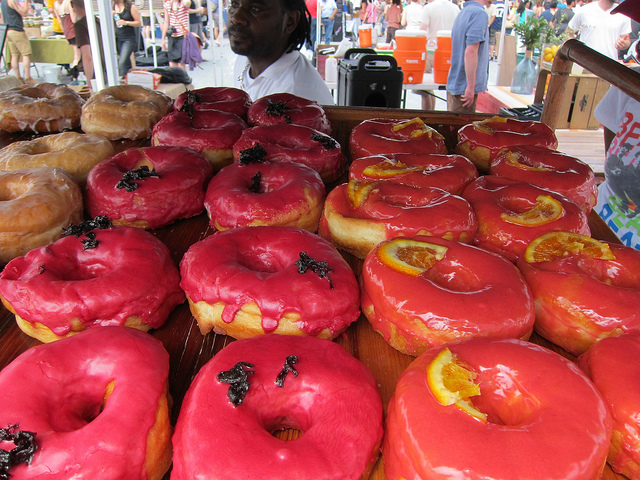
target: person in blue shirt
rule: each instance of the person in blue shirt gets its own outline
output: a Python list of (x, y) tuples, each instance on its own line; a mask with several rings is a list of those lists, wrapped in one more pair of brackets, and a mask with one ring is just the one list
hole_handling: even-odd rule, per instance
[(447, 107), (449, 111), (463, 113), (474, 113), (476, 109), (477, 95), (487, 90), (488, 80), (489, 48), (489, 39), (488, 16), (486, 9), (490, 0), (467, 0), (452, 26), (452, 43), (451, 66), (447, 81)]
[(331, 43), (333, 37), (334, 23), (334, 18), (337, 12), (337, 6), (335, 0), (321, 0), (321, 22), (324, 29), (324, 41), (327, 45)]

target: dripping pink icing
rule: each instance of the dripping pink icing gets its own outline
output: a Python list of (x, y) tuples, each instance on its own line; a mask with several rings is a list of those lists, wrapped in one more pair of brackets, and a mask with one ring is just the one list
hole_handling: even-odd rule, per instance
[[(180, 265), (182, 278), (181, 286), (191, 301), (212, 304), (222, 300), (226, 305), (222, 315), (224, 322), (231, 322), (239, 309), (248, 302), (255, 302), (261, 310), (262, 326), (266, 333), (277, 329), (279, 319), (287, 312), (298, 313), (301, 317), (297, 325), (307, 335), (316, 335), (327, 328), (336, 335), (359, 317), (359, 288), (352, 270), (331, 244), (316, 235), (294, 227), (246, 227), (219, 232), (195, 244), (187, 251)], [(332, 269), (327, 275), (335, 288), (331, 289), (330, 281), (310, 271), (300, 274), (296, 265), (300, 252), (306, 252), (313, 260), (327, 262)]]

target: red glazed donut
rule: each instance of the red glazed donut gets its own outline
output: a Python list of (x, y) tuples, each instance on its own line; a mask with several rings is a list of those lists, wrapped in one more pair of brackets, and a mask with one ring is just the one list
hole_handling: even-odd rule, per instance
[(464, 126), (458, 130), (458, 143), (456, 147), (456, 152), (467, 157), (475, 164), (479, 171), (485, 173), (489, 171), (491, 162), (500, 150), (519, 145), (536, 145), (551, 149), (557, 149), (558, 143), (554, 131), (544, 123), (533, 121), (527, 121), (495, 116), (481, 121), (477, 121)]
[[(519, 260), (518, 265), (531, 288), (536, 304), (536, 331), (555, 344), (576, 355), (583, 353), (590, 346), (602, 338), (640, 330), (640, 252), (630, 247), (598, 241), (577, 235), (566, 235), (568, 240), (559, 240), (567, 245), (561, 248), (558, 253), (545, 258), (538, 259), (529, 255)], [(539, 243), (544, 237), (534, 240)]]
[(344, 172), (347, 167), (347, 160), (338, 142), (332, 138), (312, 128), (293, 124), (278, 124), (280, 125), (262, 126), (254, 127), (244, 130), (240, 138), (233, 146), (233, 156), (235, 162), (244, 163), (262, 158), (273, 162), (282, 160), (291, 161), (304, 164), (314, 169), (321, 177), (326, 184), (336, 181)]
[(465, 338), (481, 336), (528, 339), (533, 330), (534, 308), (530, 291), (518, 269), (506, 259), (475, 247), (434, 237), (417, 236), (411, 238), (399, 237), (378, 245), (365, 259), (362, 274), (362, 310), (375, 330), (396, 349), (408, 355), (418, 355), (429, 348)]
[(247, 111), (252, 102), (249, 94), (240, 89), (229, 87), (206, 87), (193, 90), (188, 90), (178, 95), (173, 104), (174, 110), (179, 111), (188, 108), (193, 108), (196, 110), (217, 110), (232, 113), (244, 119), (247, 115)]
[(325, 134), (330, 135), (332, 131), (330, 123), (323, 108), (317, 102), (310, 100), (288, 93), (277, 93), (260, 98), (253, 102), (248, 111), (247, 115), (249, 124), (253, 126), (259, 126), (285, 124), (292, 124), (308, 126)]
[[(169, 371), (169, 356), (160, 342), (148, 334), (124, 327), (106, 327), (87, 331), (75, 336), (52, 343), (31, 348), (18, 357), (0, 372), (0, 432), (9, 425), (17, 425), (12, 433), (24, 440), (34, 438), (36, 449), (29, 461), (10, 467), (11, 480), (52, 479), (90, 479), (111, 480), (136, 479), (161, 480), (171, 464), (172, 451), (167, 382)], [(31, 437), (14, 431), (31, 432)]]
[(179, 219), (192, 217), (201, 213), (204, 209), (204, 196), (207, 184), (213, 173), (212, 165), (203, 156), (188, 148), (176, 147), (147, 147), (129, 149), (102, 162), (91, 170), (87, 183), (87, 208), (92, 217), (107, 215), (116, 225), (126, 225), (149, 229), (155, 229), (169, 224)]
[(264, 163), (243, 165), (233, 164), (224, 168), (213, 178), (208, 187), (204, 203), (210, 219), (211, 226), (219, 230), (249, 226), (267, 225), (296, 226), (315, 233), (322, 212), (325, 188), (321, 178), (315, 171), (305, 165), (288, 162)]
[[(219, 480), (257, 479), (336, 480), (366, 480), (378, 455), (382, 434), (382, 404), (375, 379), (369, 370), (338, 344), (319, 338), (267, 335), (233, 342), (219, 352), (197, 374), (183, 402), (173, 439), (174, 453), (172, 480), (215, 478)], [(300, 430), (303, 434), (293, 441), (285, 442), (271, 435), (273, 431), (288, 428)], [(246, 396), (234, 395), (246, 387)]]
[(325, 338), (334, 338), (359, 317), (359, 288), (352, 270), (334, 247), (320, 237), (300, 229), (289, 227), (250, 227), (219, 232), (193, 245), (185, 255), (181, 263), (182, 288), (186, 292), (192, 312), (204, 335), (211, 330), (240, 338), (266, 333), (319, 336)]
[[(611, 436), (611, 418), (603, 401), (592, 382), (569, 360), (541, 346), (513, 339), (474, 338), (429, 350), (416, 359), (401, 375), (388, 408), (383, 455), (386, 478), (475, 480), (480, 479), (507, 480), (521, 479), (540, 480), (596, 480), (601, 478)], [(437, 375), (444, 365), (449, 365), (472, 394), (467, 404), (445, 389)]]
[(213, 110), (197, 110), (190, 114), (184, 111), (178, 112), (172, 112), (165, 116), (154, 126), (152, 136), (152, 146), (178, 146), (190, 148), (206, 157), (213, 165), (216, 172), (223, 167), (232, 163), (232, 148), (247, 125), (240, 117), (231, 113)]
[(434, 154), (420, 155), (404, 153), (397, 154), (375, 155), (358, 159), (352, 162), (349, 168), (349, 177), (350, 181), (367, 182), (377, 182), (382, 181), (402, 184), (418, 188), (431, 187), (437, 187), (455, 195), (459, 195), (469, 183), (478, 177), (478, 173), (474, 165), (467, 159), (459, 155), (446, 155)]
[(166, 246), (153, 235), (139, 228), (125, 227), (108, 228), (109, 220), (101, 218), (70, 227), (66, 236), (47, 246), (34, 250), (9, 262), (0, 275), (0, 295), (3, 303), (16, 317), (19, 327), (29, 335), (43, 342), (48, 342), (77, 333), (87, 328), (108, 325), (124, 325), (144, 330), (161, 327), (174, 307), (184, 301), (184, 293), (179, 286), (179, 273)]
[(608, 461), (614, 471), (631, 479), (640, 478), (640, 452), (636, 446), (640, 435), (640, 385), (637, 380), (640, 376), (640, 336), (636, 333), (602, 339), (579, 357), (578, 364), (593, 381), (605, 400), (613, 420), (613, 429), (611, 445), (609, 450)]
[(479, 178), (468, 186), (463, 193), (463, 197), (469, 201), (477, 217), (478, 228), (474, 243), (483, 248), (500, 254), (513, 261), (521, 256), (531, 241), (542, 234), (552, 231), (567, 231), (589, 235), (590, 231), (587, 216), (576, 204), (560, 194), (526, 183), (502, 177), (488, 175)]
[(422, 119), (417, 117), (411, 120), (405, 120), (378, 118), (370, 119), (363, 121), (352, 130), (349, 140), (349, 150), (352, 161), (362, 157), (374, 155), (383, 155), (399, 153), (412, 153), (417, 155), (434, 154), (447, 154), (447, 148), (444, 141), (444, 137), (434, 129), (426, 125)]
[(400, 236), (428, 235), (441, 237), (455, 241), (468, 242), (472, 240), (477, 228), (477, 222), (472, 209), (467, 201), (438, 188), (416, 188), (399, 184), (381, 182), (354, 186), (354, 181), (334, 188), (327, 196), (319, 227), (319, 234), (338, 247), (362, 259), (377, 245), (385, 240)]
[(529, 145), (527, 146), (517, 146), (502, 150), (491, 163), (491, 174), (505, 177), (533, 184), (545, 189), (560, 193), (570, 199), (588, 213), (596, 203), (598, 190), (595, 180), (595, 175), (590, 166), (578, 159), (557, 151), (538, 146)]

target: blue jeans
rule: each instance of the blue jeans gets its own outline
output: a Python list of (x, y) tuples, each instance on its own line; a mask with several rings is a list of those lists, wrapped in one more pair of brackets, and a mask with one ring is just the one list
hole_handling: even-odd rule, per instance
[(311, 43), (307, 45), (307, 49), (313, 50), (315, 46), (316, 39), (317, 33), (317, 18), (310, 17), (310, 33)]
[(323, 18), (321, 19), (322, 23), (322, 27), (323, 26), (325, 30), (324, 37), (324, 43), (326, 44), (330, 44), (332, 40), (333, 35), (334, 21), (335, 20), (327, 18)]
[(121, 40), (117, 41), (118, 60), (118, 71), (120, 77), (124, 77), (132, 66), (131, 61), (131, 55), (135, 49), (136, 43), (135, 39), (126, 38)]

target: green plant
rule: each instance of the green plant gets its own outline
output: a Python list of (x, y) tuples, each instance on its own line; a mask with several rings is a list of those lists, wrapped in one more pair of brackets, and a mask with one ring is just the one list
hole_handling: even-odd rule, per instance
[(514, 25), (514, 30), (520, 40), (527, 50), (533, 50), (541, 47), (546, 40), (548, 35), (551, 30), (549, 23), (545, 19), (531, 15), (524, 23)]

